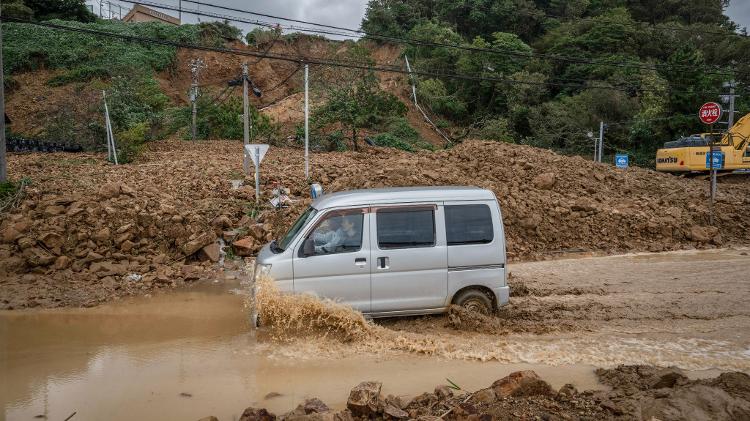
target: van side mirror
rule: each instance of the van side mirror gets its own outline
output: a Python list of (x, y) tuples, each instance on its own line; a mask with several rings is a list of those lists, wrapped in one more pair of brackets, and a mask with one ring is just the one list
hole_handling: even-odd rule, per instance
[(312, 237), (305, 239), (302, 249), (303, 257), (308, 257), (314, 255), (315, 253), (314, 241)]

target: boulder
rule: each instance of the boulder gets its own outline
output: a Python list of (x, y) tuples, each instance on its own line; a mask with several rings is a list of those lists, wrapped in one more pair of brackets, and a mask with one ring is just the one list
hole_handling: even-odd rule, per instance
[(182, 246), (182, 251), (186, 256), (190, 256), (194, 254), (205, 246), (209, 244), (214, 241), (215, 237), (212, 233), (204, 233), (189, 241)]
[(354, 387), (350, 392), (347, 402), (347, 408), (351, 411), (353, 416), (358, 417), (368, 417), (376, 415), (378, 411), (380, 392), (382, 387), (382, 383), (375, 381), (365, 381)]
[(537, 175), (532, 181), (535, 187), (542, 190), (551, 190), (555, 186), (556, 182), (556, 175), (550, 172), (549, 173), (545, 173)]
[(201, 249), (202, 255), (210, 261), (215, 263), (219, 261), (220, 257), (220, 248), (218, 243), (213, 243), (205, 246)]
[(253, 255), (254, 251), (255, 244), (255, 240), (251, 237), (246, 237), (234, 242), (232, 246), (234, 250), (235, 255), (244, 257)]
[(16, 241), (18, 239), (22, 237), (22, 234), (12, 226), (8, 226), (2, 233), (2, 241), (6, 243), (12, 243)]
[(446, 400), (454, 396), (453, 390), (446, 385), (440, 385), (435, 388), (434, 392), (436, 396), (437, 396), (439, 400)]
[(47, 266), (53, 263), (56, 259), (56, 257), (45, 250), (37, 247), (33, 247), (24, 250), (23, 255), (28, 265), (33, 267), (42, 266)]
[(105, 228), (99, 230), (92, 235), (92, 239), (98, 243), (103, 243), (107, 241), (111, 238), (111, 233), (110, 229), (105, 227)]
[(270, 413), (264, 408), (257, 408), (249, 407), (245, 409), (240, 417), (239, 421), (275, 421), (276, 417), (274, 413)]
[(472, 398), (471, 396), (471, 401), (476, 404), (490, 404), (496, 400), (496, 394), (492, 388), (484, 388), (486, 389), (481, 389), (473, 393)]
[(558, 392), (560, 395), (569, 396), (573, 396), (577, 394), (578, 392), (577, 388), (573, 385), (569, 383), (566, 383), (566, 384), (562, 386)]
[(53, 269), (58, 270), (63, 270), (67, 268), (71, 265), (72, 261), (70, 258), (64, 255), (62, 255), (57, 257), (54, 263), (53, 268)]
[(121, 245), (120, 243), (120, 248), (123, 252), (127, 253), (131, 251), (134, 247), (135, 245), (136, 244), (129, 240), (124, 240)]
[(533, 370), (522, 371), (514, 372), (503, 378), (494, 382), (491, 387), (497, 397), (505, 398), (511, 396), (551, 395), (553, 392), (551, 386), (539, 378), (539, 377)]
[(409, 419), (409, 414), (405, 411), (391, 404), (386, 404), (384, 408), (383, 413), (387, 418), (396, 419)]
[(710, 242), (711, 238), (706, 228), (698, 225), (693, 225), (690, 229), (689, 234), (689, 238), (694, 241), (699, 242)]
[(323, 402), (317, 398), (311, 398), (304, 401), (300, 406), (304, 413), (307, 414), (318, 413), (322, 413), (329, 412), (330, 408)]
[(52, 249), (60, 248), (63, 245), (64, 241), (63, 237), (59, 234), (52, 232), (48, 232), (41, 235), (39, 239), (47, 248)]

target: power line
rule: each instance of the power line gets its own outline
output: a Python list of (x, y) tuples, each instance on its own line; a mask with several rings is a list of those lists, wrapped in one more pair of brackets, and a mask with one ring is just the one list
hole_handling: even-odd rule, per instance
[[(183, 0), (187, 2), (219, 9), (258, 16), (346, 31), (361, 34), (362, 38), (372, 39), (416, 46), (450, 48), (474, 52), (510, 55), (527, 58), (540, 58), (571, 63), (597, 65), (611, 67), (635, 68), (658, 71), (660, 68), (689, 70), (694, 69), (702, 70), (704, 74), (733, 75), (733, 71), (728, 70), (720, 71), (707, 70), (702, 66), (663, 63), (651, 65), (623, 62), (613, 62), (539, 53), (525, 53), (507, 49), (476, 47), (466, 45), (442, 43), (419, 40), (412, 38), (397, 37), (370, 33), (360, 30), (316, 23), (266, 14), (190, 0)], [(277, 24), (255, 20), (245, 19), (234, 16), (183, 8), (181, 12), (271, 28), (275, 28)], [(288, 29), (320, 34), (344, 36), (350, 36), (350, 34), (310, 28), (291, 26), (285, 26)], [(145, 1), (121, 0), (128, 3), (139, 4), (176, 11), (181, 10), (166, 4)], [(712, 67), (718, 70), (717, 66)]]
[[(230, 11), (250, 14), (267, 18), (275, 19), (315, 26), (358, 34), (382, 36), (381, 34), (376, 34), (359, 29), (350, 28), (307, 21), (289, 18), (245, 10), (212, 4), (195, 0), (181, 0), (184, 2)], [(698, 31), (686, 28), (660, 27), (654, 29), (673, 31), (681, 31), (693, 33), (700, 33), (716, 35), (730, 36), (747, 37), (743, 35), (735, 33), (727, 33), (712, 31)], [(637, 22), (631, 23), (620, 23), (629, 26), (656, 26), (643, 22)], [(544, 16), (557, 19), (570, 17), (551, 15), (544, 12)], [(591, 18), (596, 16), (588, 16)]]
[[(133, 42), (154, 44), (193, 50), (209, 51), (236, 55), (267, 58), (273, 60), (346, 68), (390, 73), (407, 74), (409, 73), (400, 67), (376, 63), (368, 64), (358, 62), (312, 58), (299, 56), (295, 57), (283, 54), (273, 53), (265, 54), (251, 51), (222, 47), (215, 47), (123, 34), (109, 32), (92, 29), (55, 24), (50, 22), (37, 22), (14, 18), (3, 18), (4, 21), (10, 21), (61, 30), (124, 40)], [(445, 78), (476, 81), (496, 82), (544, 86), (554, 86), (587, 89), (597, 89), (628, 92), (626, 90), (610, 86), (562, 84), (563, 83), (526, 81), (500, 77), (491, 77), (454, 73), (442, 73), (413, 70), (412, 73), (418, 76), (437, 78)], [(715, 92), (688, 92), (694, 94), (720, 95)], [(648, 92), (651, 90), (640, 90), (640, 92)]]

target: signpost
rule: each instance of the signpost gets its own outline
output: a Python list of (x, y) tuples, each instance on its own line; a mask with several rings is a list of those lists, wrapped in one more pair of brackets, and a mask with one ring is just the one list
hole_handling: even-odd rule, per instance
[(260, 198), (260, 188), (259, 179), (260, 175), (259, 168), (261, 162), (269, 148), (269, 144), (249, 144), (244, 146), (244, 155), (246, 159), (249, 156), (253, 163), (255, 167), (255, 176), (256, 196), (255, 194), (256, 203), (258, 203)]
[(710, 222), (713, 226), (714, 220), (714, 205), (716, 190), (716, 184), (717, 168), (723, 167), (723, 154), (715, 144), (713, 133), (713, 124), (720, 120), (722, 113), (721, 106), (717, 103), (713, 102), (709, 102), (702, 105), (699, 111), (698, 116), (702, 123), (709, 126), (709, 150), (706, 155), (707, 167), (710, 171), (711, 176), (710, 191)]
[(628, 168), (629, 164), (629, 156), (626, 154), (616, 154), (615, 157), (615, 163), (617, 168), (624, 169)]

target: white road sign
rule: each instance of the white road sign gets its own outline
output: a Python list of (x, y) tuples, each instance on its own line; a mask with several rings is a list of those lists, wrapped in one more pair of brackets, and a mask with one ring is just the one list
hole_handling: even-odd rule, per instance
[(244, 146), (245, 150), (245, 154), (250, 157), (254, 165), (257, 167), (264, 157), (269, 148), (269, 144), (249, 144)]

